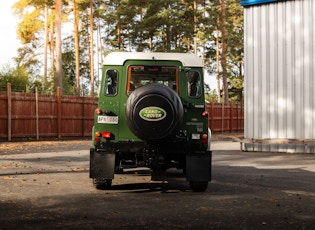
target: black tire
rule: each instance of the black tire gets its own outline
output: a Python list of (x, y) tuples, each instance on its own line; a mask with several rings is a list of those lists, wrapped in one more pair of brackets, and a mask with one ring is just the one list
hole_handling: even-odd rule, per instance
[[(149, 84), (136, 89), (129, 97), (126, 104), (126, 118), (128, 126), (133, 133), (138, 137), (143, 140), (160, 140), (177, 133), (183, 120), (183, 106), (181, 100), (174, 90), (164, 85), (158, 84)], [(161, 118), (155, 119), (147, 118), (147, 119), (139, 114), (147, 108), (153, 108), (151, 107), (157, 108), (162, 113)]]
[(97, 178), (93, 178), (93, 185), (97, 188), (95, 189), (103, 190), (110, 189), (112, 184), (112, 179)]
[(207, 189), (208, 185), (208, 182), (190, 182), (190, 188), (195, 192), (203, 192)]
[(123, 174), (124, 172), (123, 167), (119, 166), (118, 166), (116, 167), (115, 168), (115, 174)]

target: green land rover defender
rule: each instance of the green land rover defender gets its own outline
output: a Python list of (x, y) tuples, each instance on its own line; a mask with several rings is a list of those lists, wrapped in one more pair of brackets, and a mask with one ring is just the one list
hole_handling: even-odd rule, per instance
[(93, 184), (99, 189), (110, 188), (115, 173), (123, 173), (125, 167), (146, 167), (150, 169), (152, 176), (152, 180), (158, 179), (170, 169), (175, 168), (183, 172), (193, 191), (205, 191), (211, 178), (211, 158), (210, 143), (211, 133), (208, 127), (208, 116), (205, 106), (203, 70), (202, 60), (193, 54), (183, 53), (149, 53), (127, 52), (113, 52), (106, 56), (103, 67), (101, 86), (99, 96), (98, 107), (95, 111), (95, 120), (92, 133), (92, 147), (90, 151), (90, 178), (93, 178)]

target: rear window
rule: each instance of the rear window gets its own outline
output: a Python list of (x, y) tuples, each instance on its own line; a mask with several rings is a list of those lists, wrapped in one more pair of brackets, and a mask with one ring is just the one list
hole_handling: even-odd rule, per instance
[(118, 90), (118, 71), (114, 69), (110, 69), (106, 71), (105, 80), (105, 90), (104, 88), (105, 95), (110, 96), (115, 96), (117, 94)]
[(188, 96), (193, 98), (197, 98), (200, 97), (202, 92), (201, 77), (199, 73), (200, 72), (194, 71), (188, 71), (186, 74), (187, 82), (187, 86)]
[(147, 84), (162, 84), (167, 86), (178, 92), (178, 68), (175, 66), (152, 66), (142, 65), (138, 65), (136, 66), (128, 66), (128, 71), (127, 94), (129, 94), (135, 89)]

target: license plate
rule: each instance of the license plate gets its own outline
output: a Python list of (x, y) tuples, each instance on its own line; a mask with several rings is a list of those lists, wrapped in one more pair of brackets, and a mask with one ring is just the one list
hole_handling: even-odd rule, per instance
[(98, 116), (98, 123), (109, 124), (118, 124), (118, 116)]
[(192, 139), (195, 140), (200, 140), (200, 134), (192, 134)]

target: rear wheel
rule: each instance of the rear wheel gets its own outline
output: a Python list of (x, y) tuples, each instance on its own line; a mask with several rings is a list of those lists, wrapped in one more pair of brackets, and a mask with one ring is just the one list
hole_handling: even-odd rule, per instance
[(195, 192), (204, 192), (207, 188), (208, 184), (207, 180), (206, 182), (192, 182), (191, 180), (190, 185), (191, 189)]
[(110, 189), (112, 184), (112, 179), (98, 178), (93, 178), (93, 184), (97, 189), (102, 190)]
[(116, 167), (115, 168), (115, 174), (123, 174), (124, 173), (123, 168), (124, 167), (118, 166)]

